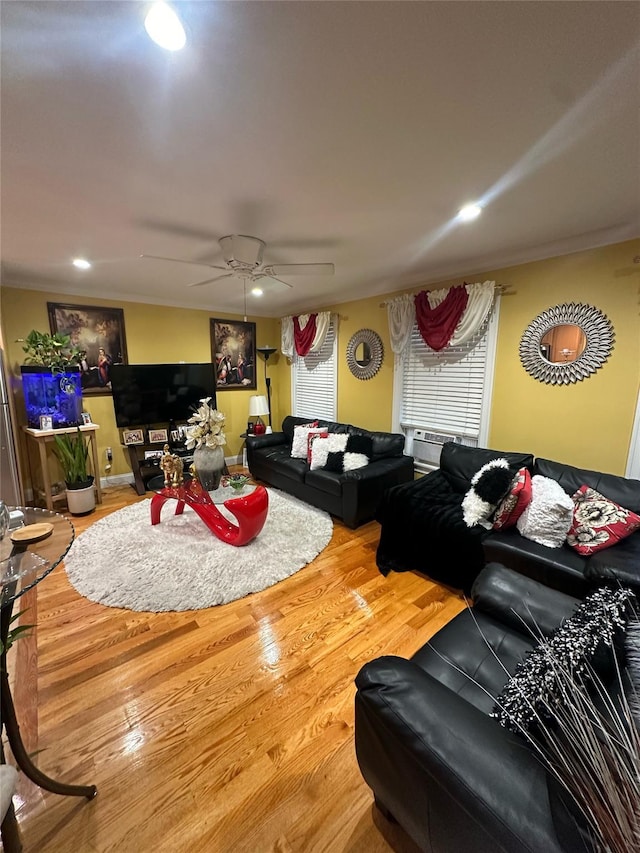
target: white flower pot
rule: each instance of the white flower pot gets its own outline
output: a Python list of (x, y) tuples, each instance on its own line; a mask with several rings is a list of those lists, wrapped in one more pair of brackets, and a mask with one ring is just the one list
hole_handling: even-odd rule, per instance
[(66, 495), (68, 508), (70, 513), (74, 515), (84, 515), (94, 511), (96, 505), (95, 498), (95, 493), (93, 484), (85, 488), (77, 489), (66, 489)]

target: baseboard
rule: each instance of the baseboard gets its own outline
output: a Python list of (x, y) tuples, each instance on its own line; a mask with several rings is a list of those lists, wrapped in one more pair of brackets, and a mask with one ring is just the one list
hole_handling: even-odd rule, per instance
[(117, 475), (107, 476), (100, 478), (100, 484), (101, 488), (112, 486), (134, 484), (134, 478), (132, 473), (131, 473)]

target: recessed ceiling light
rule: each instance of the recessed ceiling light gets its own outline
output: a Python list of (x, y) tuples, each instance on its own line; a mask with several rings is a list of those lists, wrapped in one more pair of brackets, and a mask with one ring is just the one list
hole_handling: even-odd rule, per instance
[(164, 49), (174, 51), (182, 49), (186, 42), (186, 35), (182, 24), (176, 12), (162, 0), (158, 0), (152, 6), (145, 19), (145, 29), (152, 40)]
[(474, 219), (482, 213), (482, 209), (480, 205), (476, 203), (471, 203), (464, 206), (459, 210), (458, 214), (458, 218), (464, 221), (470, 221)]
[(259, 297), (263, 295), (263, 291), (262, 289), (258, 287), (254, 287), (251, 291), (252, 295)]
[(91, 263), (86, 260), (82, 258), (76, 258), (73, 260), (73, 264), (76, 268), (85, 270), (91, 268)]

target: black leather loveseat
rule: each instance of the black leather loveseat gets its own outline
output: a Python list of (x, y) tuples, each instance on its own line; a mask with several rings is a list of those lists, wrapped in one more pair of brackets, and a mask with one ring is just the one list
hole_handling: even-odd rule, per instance
[[(385, 655), (365, 665), (356, 678), (355, 739), (358, 763), (382, 813), (397, 820), (421, 850), (437, 853), (575, 853), (593, 849), (579, 824), (567, 810), (561, 793), (526, 740), (502, 727), (491, 715), (496, 698), (522, 658), (536, 645), (531, 630), (549, 636), (574, 610), (579, 601), (493, 563), (481, 572), (473, 588), (474, 606), (455, 617), (409, 660)], [(615, 691), (615, 667), (607, 666), (603, 680), (606, 690)]]
[(531, 472), (557, 481), (570, 496), (583, 485), (588, 485), (627, 509), (640, 514), (640, 481), (579, 468), (525, 454), (467, 447), (447, 442), (442, 449), (439, 469), (413, 482), (390, 490), (385, 496), (375, 516), (382, 526), (377, 553), (377, 564), (383, 574), (393, 571), (421, 571), (438, 581), (469, 593), (474, 580), (486, 562), (497, 561), (534, 579), (574, 596), (581, 596), (589, 589), (613, 577), (630, 586), (640, 586), (640, 530), (617, 544), (587, 557), (582, 556), (566, 544), (559, 548), (546, 547), (521, 536), (516, 528), (491, 532), (479, 526), (468, 528), (463, 519), (462, 499), (470, 487), (473, 475), (490, 460), (505, 457), (514, 471), (525, 465)]
[(364, 467), (342, 473), (323, 469), (311, 470), (306, 460), (291, 457), (292, 440), (295, 426), (308, 423), (308, 418), (286, 416), (282, 425), (282, 431), (260, 436), (247, 436), (246, 442), (248, 467), (253, 477), (341, 518), (347, 526), (354, 528), (373, 518), (385, 490), (414, 479), (414, 457), (403, 455), (404, 435), (382, 432), (368, 431), (352, 425), (319, 420), (317, 426), (326, 428), (328, 432), (370, 437), (372, 444), (372, 454), (369, 464)]

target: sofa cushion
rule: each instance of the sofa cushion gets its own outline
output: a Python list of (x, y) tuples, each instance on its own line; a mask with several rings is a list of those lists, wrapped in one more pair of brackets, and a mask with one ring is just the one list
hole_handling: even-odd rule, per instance
[(582, 485), (587, 485), (596, 490), (606, 497), (640, 515), (640, 480), (632, 479), (585, 469), (578, 468), (542, 458), (536, 458), (534, 473), (556, 480), (569, 495), (573, 495)]
[(326, 470), (338, 473), (342, 473), (355, 470), (366, 467), (369, 464), (372, 452), (372, 441), (370, 437), (360, 434), (349, 434), (344, 451), (329, 452), (327, 458), (325, 466)]
[(466, 524), (470, 527), (479, 524), (488, 529), (492, 526), (488, 519), (511, 487), (513, 476), (507, 460), (503, 458), (498, 458), (487, 463), (472, 477), (471, 487), (462, 500), (463, 517)]
[(535, 475), (532, 479), (532, 498), (517, 522), (517, 527), (522, 536), (547, 547), (558, 548), (563, 545), (572, 522), (574, 506), (571, 499), (556, 481), (539, 475)]
[[(582, 596), (588, 591), (590, 584), (586, 579), (588, 566), (598, 555), (588, 558), (581, 556), (565, 544), (560, 548), (550, 548), (532, 541), (521, 536), (515, 527), (490, 533), (483, 541), (482, 545), (486, 562), (497, 562), (527, 577), (576, 597)], [(618, 546), (602, 553), (614, 553), (625, 545), (625, 541)]]
[(530, 501), (532, 495), (531, 476), (527, 468), (521, 468), (514, 479), (510, 491), (498, 507), (493, 517), (493, 530), (505, 529), (514, 526)]
[(312, 458), (312, 448), (314, 440), (320, 437), (324, 438), (328, 437), (328, 431), (323, 428), (317, 428), (311, 430), (307, 436), (307, 464), (310, 465)]
[(312, 447), (312, 454), (310, 467), (311, 471), (326, 468), (329, 453), (344, 452), (349, 437), (348, 434), (343, 434), (329, 433), (326, 438), (320, 437), (314, 440)]
[(305, 485), (319, 490), (328, 494), (340, 497), (342, 493), (344, 479), (344, 475), (322, 469), (312, 470), (307, 472), (305, 478)]
[(368, 439), (372, 442), (371, 450), (368, 454), (372, 462), (384, 458), (403, 456), (405, 440), (404, 435), (400, 434), (375, 431), (369, 431), (356, 427), (350, 426), (349, 431), (352, 436), (362, 436)]
[(299, 459), (295, 459), (290, 456), (290, 449), (287, 443), (275, 446), (269, 446), (252, 451), (255, 461), (262, 465), (268, 465), (272, 468), (288, 478), (299, 481), (303, 481), (308, 467), (305, 460)]
[[(636, 531), (631, 536), (612, 547), (596, 553), (588, 558), (581, 557), (580, 559), (586, 560), (585, 577), (592, 582), (613, 581), (640, 589), (640, 531)], [(578, 556), (571, 548), (564, 549), (573, 555)]]
[(455, 492), (462, 494), (466, 493), (470, 487), (472, 477), (486, 463), (501, 457), (507, 460), (514, 473), (522, 467), (532, 470), (534, 462), (533, 455), (529, 454), (497, 451), (480, 448), (473, 448), (447, 441), (443, 446), (440, 458), (440, 469)]
[[(307, 457), (308, 444), (307, 439), (311, 432), (318, 429), (318, 421), (300, 425), (295, 425), (291, 447), (291, 457), (305, 460)], [(318, 431), (322, 431), (321, 427)]]
[(610, 500), (589, 486), (584, 485), (573, 495), (574, 509), (572, 522), (566, 542), (580, 554), (589, 555), (612, 546), (629, 536), (640, 527), (640, 516)]

